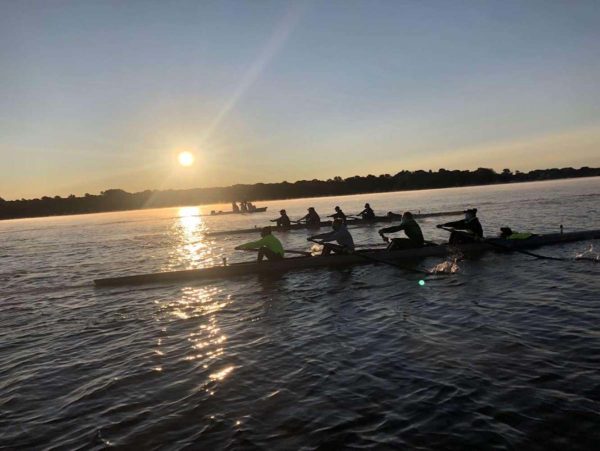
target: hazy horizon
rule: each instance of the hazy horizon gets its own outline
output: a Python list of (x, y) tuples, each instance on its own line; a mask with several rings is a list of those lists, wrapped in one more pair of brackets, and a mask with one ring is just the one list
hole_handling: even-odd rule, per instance
[[(182, 189), (329, 178), (417, 170), (494, 168), (526, 171), (556, 167), (600, 167), (600, 5), (596, 2), (453, 2), (450, 8), (446, 2), (345, 1), (251, 2), (66, 2), (54, 1), (3, 2), (0, 6), (0, 98), (0, 198), (12, 199), (100, 192), (114, 187), (134, 192), (150, 189)], [(181, 167), (175, 157), (186, 150), (197, 158), (191, 167)]]

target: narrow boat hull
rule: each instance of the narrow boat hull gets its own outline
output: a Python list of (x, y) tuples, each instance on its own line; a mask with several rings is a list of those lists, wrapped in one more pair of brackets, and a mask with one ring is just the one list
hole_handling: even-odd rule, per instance
[(261, 207), (255, 209), (251, 211), (225, 211), (211, 212), (210, 216), (219, 216), (223, 215), (240, 214), (246, 214), (261, 213), (266, 212), (266, 211), (268, 207)]
[(97, 286), (116, 286), (158, 283), (166, 283), (195, 280), (227, 278), (251, 274), (265, 274), (282, 273), (290, 271), (326, 267), (337, 267), (360, 264), (375, 263), (377, 259), (392, 262), (409, 262), (428, 257), (443, 257), (456, 253), (467, 253), (503, 249), (507, 251), (534, 248), (542, 246), (594, 239), (600, 239), (600, 230), (589, 231), (551, 234), (535, 236), (526, 240), (517, 240), (489, 239), (490, 242), (472, 243), (453, 246), (446, 245), (428, 246), (422, 248), (396, 251), (376, 250), (367, 250), (351, 255), (339, 255), (287, 258), (280, 261), (259, 263), (249, 262), (198, 269), (136, 275), (102, 279), (98, 279), (93, 282)]

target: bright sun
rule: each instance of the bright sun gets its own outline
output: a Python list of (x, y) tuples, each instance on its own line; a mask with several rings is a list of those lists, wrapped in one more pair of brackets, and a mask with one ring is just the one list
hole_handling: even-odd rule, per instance
[(185, 151), (187, 152), (180, 152), (178, 156), (178, 160), (181, 166), (187, 167), (191, 166), (194, 162), (194, 157), (192, 153)]

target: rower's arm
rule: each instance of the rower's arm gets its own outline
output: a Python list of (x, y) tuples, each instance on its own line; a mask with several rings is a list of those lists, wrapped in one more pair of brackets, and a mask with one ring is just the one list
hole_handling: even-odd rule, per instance
[(237, 246), (235, 249), (239, 250), (254, 249), (258, 249), (263, 246), (266, 245), (265, 239), (263, 237), (262, 239)]
[(401, 224), (401, 225), (384, 228), (380, 229), (379, 232), (380, 234), (387, 233), (394, 233), (399, 231), (404, 230), (404, 225)]
[(334, 231), (332, 232), (331, 232), (315, 235), (309, 238), (309, 240), (319, 239), (323, 241), (332, 241), (336, 239), (336, 232)]
[(463, 229), (466, 227), (466, 223), (465, 220), (458, 220), (460, 221), (455, 221), (442, 224), (442, 226), (447, 227), (451, 227), (457, 229)]

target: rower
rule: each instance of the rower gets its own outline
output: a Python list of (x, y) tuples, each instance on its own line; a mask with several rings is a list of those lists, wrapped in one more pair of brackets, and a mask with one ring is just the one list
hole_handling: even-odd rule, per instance
[(265, 227), (261, 229), (261, 239), (253, 242), (251, 242), (235, 247), (236, 250), (249, 250), (258, 249), (258, 255), (257, 260), (260, 264), (266, 256), (267, 260), (282, 260), (284, 257), (284, 250), (281, 243), (271, 232), (271, 227)]
[[(456, 244), (467, 243), (482, 240), (483, 238), (483, 229), (476, 215), (478, 209), (474, 208), (465, 210), (465, 219), (458, 221), (450, 222), (443, 224), (437, 225), (437, 228), (450, 227), (456, 230), (451, 232), (449, 240), (449, 244)], [(462, 231), (458, 233), (456, 229)]]
[[(306, 239), (311, 241), (319, 239), (325, 243), (321, 255), (325, 256), (333, 252), (337, 254), (346, 254), (354, 252), (354, 242), (352, 236), (341, 219), (334, 219), (332, 226), (333, 230), (327, 233), (312, 236)], [(327, 243), (332, 241), (336, 241), (338, 245)]]
[(335, 219), (341, 219), (345, 224), (346, 222), (346, 216), (339, 206), (336, 206), (335, 209), (335, 213), (331, 215), (326, 216), (328, 217), (332, 217), (335, 221)]
[(233, 201), (232, 204), (232, 211), (235, 213), (239, 213), (240, 209), (235, 201)]
[(305, 224), (309, 227), (319, 227), (320, 225), (320, 218), (316, 211), (314, 207), (309, 207), (308, 210), (308, 214), (306, 215), (302, 218), (297, 221), (298, 222), (305, 221)]
[[(404, 212), (401, 221), (400, 225), (380, 229), (379, 232), (380, 236), (389, 244), (387, 249), (392, 250), (407, 249), (423, 247), (424, 245), (424, 238), (420, 227), (410, 212)], [(390, 240), (385, 234), (398, 232), (403, 230), (408, 238), (394, 238)]]
[(288, 217), (285, 209), (281, 209), (283, 210), (280, 210), (280, 217), (276, 219), (271, 220), (271, 222), (276, 222), (278, 228), (289, 228), (291, 223), (290, 218)]
[(248, 204), (246, 200), (240, 202), (240, 206), (241, 212), (245, 213), (246, 212), (248, 211)]
[(363, 220), (374, 220), (375, 218), (375, 214), (371, 207), (369, 203), (364, 204), (364, 210), (359, 213), (358, 215), (362, 217)]

